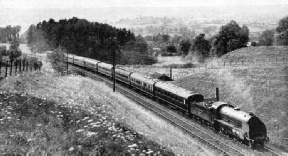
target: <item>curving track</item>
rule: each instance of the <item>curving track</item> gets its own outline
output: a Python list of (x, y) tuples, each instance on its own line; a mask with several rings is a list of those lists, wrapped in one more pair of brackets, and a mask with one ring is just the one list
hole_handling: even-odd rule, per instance
[[(186, 132), (193, 137), (196, 138), (206, 144), (207, 144), (225, 155), (232, 156), (244, 156), (248, 154), (248, 153), (242, 150), (233, 147), (226, 143), (219, 140), (213, 136), (203, 131), (190, 123), (189, 123), (170, 112), (162, 106), (153, 104), (146, 98), (144, 98), (138, 94), (133, 92), (125, 87), (121, 87), (121, 85), (116, 85), (116, 89), (134, 101), (148, 109), (157, 114), (166, 120), (172, 123)], [(99, 79), (106, 82), (110, 85), (112, 85), (112, 82), (106, 79), (92, 73), (76, 67), (71, 67), (73, 68), (79, 71), (79, 70), (86, 75), (92, 78)]]
[[(222, 141), (210, 134), (202, 130), (196, 126), (184, 120), (180, 117), (169, 111), (166, 110), (168, 109), (147, 99), (137, 93), (133, 92), (130, 90), (122, 86), (117, 84), (116, 86), (117, 90), (125, 95), (134, 101), (148, 109), (157, 114), (166, 120), (172, 123), (186, 132), (191, 136), (199, 140), (220, 152), (221, 153), (225, 155), (236, 156), (240, 155), (238, 156), (244, 155), (242, 156), (251, 155), (260, 155), (258, 156), (265, 155), (280, 156), (281, 154), (280, 152), (268, 147), (265, 147), (265, 152), (262, 151), (261, 153), (257, 151), (254, 151), (240, 147), (236, 147)], [(99, 80), (99, 79), (106, 82), (107, 84), (112, 85), (112, 81), (109, 80), (91, 72), (84, 70), (81, 68), (73, 66), (68, 66), (71, 67), (76, 71), (80, 71), (86, 75), (92, 78)]]

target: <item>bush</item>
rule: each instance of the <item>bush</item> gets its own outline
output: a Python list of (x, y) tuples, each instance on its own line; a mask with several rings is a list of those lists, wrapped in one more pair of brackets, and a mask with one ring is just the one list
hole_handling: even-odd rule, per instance
[(123, 51), (120, 59), (116, 60), (119, 64), (128, 64), (132, 65), (133, 64), (150, 65), (157, 63), (157, 58), (155, 57), (149, 56), (144, 54), (138, 53), (140, 52), (128, 51)]
[(177, 52), (177, 48), (173, 45), (169, 45), (166, 47), (166, 51), (172, 53), (176, 53)]
[(66, 67), (64, 51), (58, 48), (59, 49), (57, 49), (51, 53), (50, 52), (47, 56), (51, 63), (52, 68), (56, 71), (61, 73), (61, 74), (65, 73), (63, 72), (66, 71)]
[(163, 65), (163, 67), (165, 67), (168, 68), (166, 67), (173, 68), (194, 68), (197, 66), (190, 62), (187, 63), (183, 64), (175, 64)]

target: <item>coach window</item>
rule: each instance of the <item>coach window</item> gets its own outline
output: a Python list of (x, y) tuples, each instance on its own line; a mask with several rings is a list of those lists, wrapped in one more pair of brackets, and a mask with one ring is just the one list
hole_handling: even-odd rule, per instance
[(173, 100), (177, 100), (177, 97), (174, 93), (172, 97), (173, 97)]

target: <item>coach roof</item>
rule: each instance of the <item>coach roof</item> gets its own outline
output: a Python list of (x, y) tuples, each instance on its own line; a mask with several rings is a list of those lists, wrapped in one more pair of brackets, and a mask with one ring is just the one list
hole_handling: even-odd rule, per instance
[(100, 67), (110, 69), (113, 67), (112, 65), (104, 62), (100, 62), (98, 65), (98, 67)]
[(148, 84), (153, 85), (157, 80), (150, 78), (147, 76), (137, 73), (132, 73), (130, 77), (131, 78), (136, 79), (142, 82), (144, 82)]
[(163, 82), (157, 82), (155, 85), (155, 87), (160, 88), (172, 93), (185, 98), (189, 98), (190, 96), (198, 94), (180, 87), (175, 85), (171, 83)]

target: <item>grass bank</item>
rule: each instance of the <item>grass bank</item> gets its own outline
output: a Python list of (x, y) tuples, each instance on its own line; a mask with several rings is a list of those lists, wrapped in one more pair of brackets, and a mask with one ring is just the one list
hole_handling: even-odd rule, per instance
[[(65, 102), (55, 101), (45, 97), (35, 97), (25, 91), (27, 83), (23, 82), (26, 77), (18, 77), (14, 85), (10, 84), (4, 82), (1, 88), (0, 101), (0, 107), (1, 111), (0, 115), (1, 133), (0, 138), (1, 142), (0, 153), (5, 154), (25, 154), (40, 155), (44, 154), (61, 155), (72, 155), (95, 154), (108, 155), (139, 154), (141, 153), (146, 154), (150, 153), (162, 155), (173, 155), (173, 153), (155, 142), (147, 139), (127, 126), (117, 121), (108, 113), (109, 109), (100, 102), (95, 101), (91, 99), (83, 101), (73, 101), (71, 99)], [(84, 106), (78, 103), (85, 102)], [(36, 81), (31, 83), (37, 83), (40, 77)]]
[(103, 153), (107, 155), (136, 154), (152, 154), (171, 155), (184, 153), (187, 155), (213, 155), (213, 153), (178, 129), (136, 104), (119, 93), (112, 93), (110, 88), (103, 83), (94, 81), (88, 78), (84, 78), (76, 75), (64, 76), (54, 75), (44, 68), (48, 67), (45, 63), (42, 72), (23, 73), (14, 77), (10, 77), (0, 82), (1, 101), (1, 129), (0, 133), (1, 141), (0, 153), (29, 153), (37, 155), (40, 153), (49, 153), (53, 155), (76, 155), (96, 153)]

